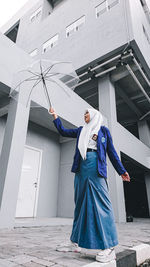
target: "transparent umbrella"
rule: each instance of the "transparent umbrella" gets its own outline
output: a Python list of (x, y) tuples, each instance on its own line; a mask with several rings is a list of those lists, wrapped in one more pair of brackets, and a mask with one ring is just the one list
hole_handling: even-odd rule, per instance
[(74, 90), (76, 86), (79, 81), (79, 79), (72, 65), (72, 63), (68, 62), (63, 62), (53, 61), (42, 59), (36, 61), (26, 69), (22, 70), (15, 74), (11, 90), (9, 96), (18, 101), (27, 107), (30, 105), (32, 107), (38, 107), (43, 104), (47, 107), (48, 111), (52, 105), (51, 97), (55, 90), (63, 90), (67, 97), (70, 97), (69, 90)]

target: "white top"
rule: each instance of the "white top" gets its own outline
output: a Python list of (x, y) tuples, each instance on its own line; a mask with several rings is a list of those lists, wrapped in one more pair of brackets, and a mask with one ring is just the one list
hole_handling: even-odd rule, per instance
[(87, 148), (89, 148), (97, 150), (97, 139), (96, 141), (92, 139), (93, 135), (92, 133), (90, 136), (90, 137)]

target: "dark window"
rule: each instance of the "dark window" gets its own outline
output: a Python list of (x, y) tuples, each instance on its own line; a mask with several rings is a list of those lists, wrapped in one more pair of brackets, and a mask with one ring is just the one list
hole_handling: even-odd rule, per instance
[(48, 0), (48, 1), (53, 8), (61, 2), (64, 0)]
[(143, 0), (140, 0), (142, 6), (144, 7), (144, 4)]
[(18, 22), (10, 29), (5, 33), (5, 37), (6, 36), (15, 43), (16, 41), (18, 32), (19, 26), (20, 21)]

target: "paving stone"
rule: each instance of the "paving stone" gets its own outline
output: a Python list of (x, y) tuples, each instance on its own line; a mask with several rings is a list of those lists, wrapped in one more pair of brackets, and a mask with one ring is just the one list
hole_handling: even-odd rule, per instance
[[(31, 262), (21, 265), (23, 267), (43, 267), (43, 265), (37, 263)], [(18, 267), (18, 266), (17, 265), (17, 267)]]
[(70, 267), (74, 266), (76, 267), (77, 266), (83, 266), (87, 263), (93, 262), (92, 260), (86, 259), (82, 259), (80, 256), (78, 259), (74, 258), (68, 258), (67, 256), (63, 256), (65, 257), (58, 258), (52, 261), (55, 261), (55, 263), (59, 264), (59, 263), (64, 265), (65, 266), (70, 266), (68, 267), (72, 266)]
[[(57, 252), (55, 249), (58, 244), (61, 244), (69, 240), (72, 227), (71, 225), (61, 225), (61, 218), (60, 221), (60, 225), (56, 225), (36, 227), (18, 227), (10, 230), (8, 229), (0, 229), (0, 267), (11, 267), (15, 266), (34, 267), (41, 267), (45, 266), (41, 263), (52, 264), (48, 266), (61, 267), (67, 266), (70, 267), (83, 266), (95, 261), (95, 257), (84, 257), (79, 253), (70, 253)], [(133, 223), (124, 223), (116, 224), (118, 233), (119, 245), (115, 247), (116, 253), (122, 252), (128, 249), (141, 243), (150, 243), (150, 219), (134, 219)], [(12, 258), (17, 261), (11, 262)], [(34, 262), (35, 258), (38, 262)]]
[(0, 267), (15, 267), (19, 264), (15, 263), (14, 263), (5, 259), (0, 259)]
[(46, 267), (52, 266), (56, 263), (45, 260), (37, 258), (35, 259), (31, 262), (36, 263), (37, 263), (42, 265)]
[(9, 258), (9, 261), (19, 264), (23, 264), (28, 262), (32, 262), (30, 261), (35, 259), (36, 258), (26, 255), (19, 255)]

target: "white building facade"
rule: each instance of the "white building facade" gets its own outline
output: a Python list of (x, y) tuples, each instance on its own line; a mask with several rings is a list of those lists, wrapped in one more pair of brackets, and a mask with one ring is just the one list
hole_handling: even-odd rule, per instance
[[(150, 211), (150, 91), (150, 34), (149, 3), (145, 0), (117, 0), (84, 0), (80, 1), (72, 0), (41, 0), (30, 7), (26, 8), (27, 12), (20, 11), (21, 17), (17, 14), (2, 30), (5, 35), (0, 35), (1, 70), (0, 77), (1, 81), (0, 92), (0, 147), (1, 151), (0, 164), (1, 172), (0, 179), (1, 183), (0, 196), (1, 207), (0, 212), (0, 227), (13, 226), (15, 218), (22, 217), (73, 217), (73, 210), (74, 206), (73, 191), (74, 173), (70, 173), (75, 147), (75, 140), (60, 137), (53, 124), (51, 116), (47, 112), (43, 104), (41, 108), (27, 109), (13, 100), (9, 101), (8, 95), (15, 73), (26, 65), (40, 58), (61, 61), (71, 61), (80, 77), (80, 81), (70, 100), (66, 100), (60, 93), (60, 97), (56, 99), (55, 108), (65, 127), (72, 128), (83, 124), (83, 115), (84, 109), (91, 106), (101, 111), (105, 119), (104, 123), (110, 130), (116, 150), (124, 166), (127, 170), (131, 178), (130, 184), (122, 181), (108, 158), (107, 161), (109, 190), (117, 222), (126, 222), (126, 216), (130, 214), (136, 217), (149, 217)], [(34, 100), (39, 103), (40, 97)]]

